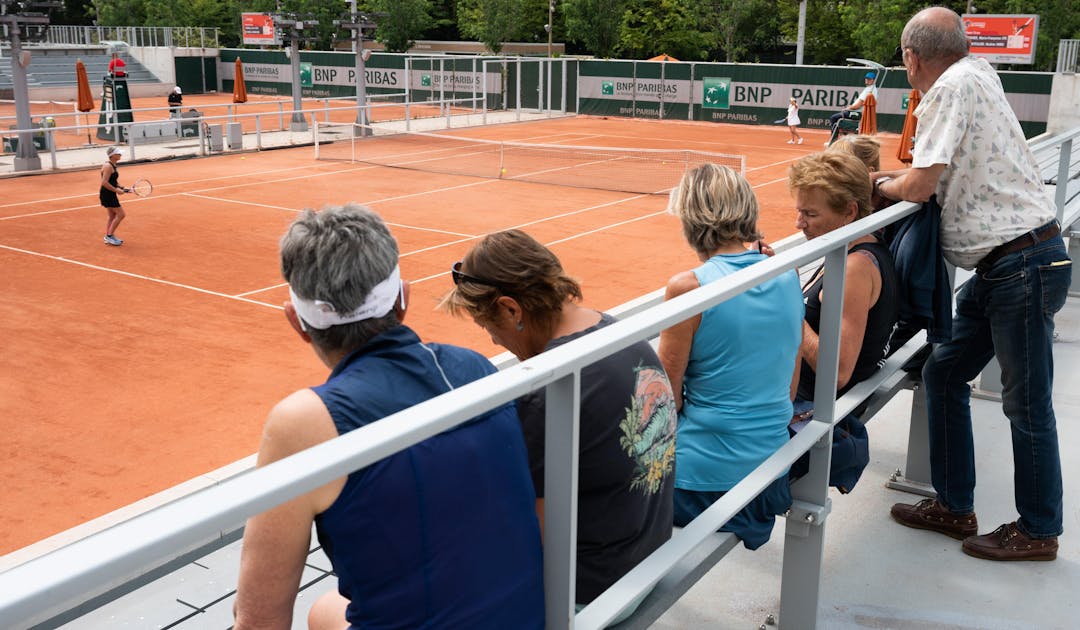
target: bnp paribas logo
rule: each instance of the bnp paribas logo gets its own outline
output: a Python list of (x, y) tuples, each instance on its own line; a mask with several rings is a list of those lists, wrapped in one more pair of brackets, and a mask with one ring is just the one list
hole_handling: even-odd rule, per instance
[(430, 87), (432, 84), (432, 78), (430, 74), (421, 74), (421, 87)]
[(614, 95), (615, 91), (615, 85), (614, 81), (606, 80), (602, 82), (602, 95)]
[(717, 109), (729, 109), (729, 97), (731, 85), (731, 78), (703, 78), (703, 90), (702, 103), (704, 108)]

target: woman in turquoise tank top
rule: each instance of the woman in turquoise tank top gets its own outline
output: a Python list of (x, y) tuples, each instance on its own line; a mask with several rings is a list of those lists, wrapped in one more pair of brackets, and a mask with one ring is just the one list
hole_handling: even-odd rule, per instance
[[(660, 333), (659, 355), (671, 381), (679, 410), (676, 446), (675, 525), (685, 525), (722, 496), (788, 440), (787, 426), (792, 414), (790, 383), (795, 369), (802, 328), (803, 307), (797, 273), (791, 271), (759, 285)], [(665, 299), (672, 299), (765, 259), (766, 255), (745, 246), (761, 238), (757, 231), (758, 203), (747, 180), (728, 168), (707, 164), (687, 173), (672, 195), (669, 211), (679, 217), (685, 237), (703, 265), (676, 275), (667, 284)], [(720, 529), (737, 534), (747, 548), (755, 549), (768, 540), (776, 517), (790, 507), (791, 495), (785, 473)]]

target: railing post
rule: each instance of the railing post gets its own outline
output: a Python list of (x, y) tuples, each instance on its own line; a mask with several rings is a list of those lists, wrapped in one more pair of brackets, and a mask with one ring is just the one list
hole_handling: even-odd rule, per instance
[[(809, 472), (792, 486), (793, 505), (786, 520), (781, 589), (780, 627), (814, 630), (816, 626), (819, 605), (826, 516), (829, 510), (828, 486), (831, 457), (831, 431), (809, 451), (810, 461)], [(847, 243), (839, 243), (825, 256), (825, 265), (822, 312), (818, 334), (819, 339), (814, 400), (814, 422), (834, 424), (839, 346), (847, 251)]]
[(922, 390), (923, 386), (921, 382), (912, 389), (912, 401), (909, 425), (909, 432), (905, 468), (892, 474), (885, 487), (929, 497), (937, 496), (931, 484), (929, 454), (929, 433), (926, 398)]
[[(1069, 181), (1069, 169), (1072, 152), (1073, 138), (1069, 138), (1062, 143), (1059, 148), (1059, 166), (1056, 180), (1055, 193), (1055, 199), (1056, 215), (1059, 225), (1064, 219), (1064, 210), (1066, 202), (1067, 185)], [(1062, 225), (1063, 230), (1071, 227)]]
[(578, 464), (579, 442), (580, 372), (576, 371), (546, 386), (544, 485), (544, 550), (543, 554), (546, 626), (547, 630), (564, 630), (572, 627), (575, 608)]

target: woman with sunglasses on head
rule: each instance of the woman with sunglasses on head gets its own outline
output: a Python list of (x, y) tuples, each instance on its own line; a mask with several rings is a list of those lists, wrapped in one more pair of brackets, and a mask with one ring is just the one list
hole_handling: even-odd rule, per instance
[[(800, 342), (803, 311), (796, 272), (790, 271), (768, 280), (661, 332), (658, 352), (672, 382), (679, 408), (676, 467), (674, 523), (682, 527), (701, 514), (789, 440), (787, 428), (792, 410), (790, 387)], [(723, 279), (767, 258), (759, 249), (745, 246), (761, 238), (757, 230), (758, 202), (748, 181), (731, 169), (708, 163), (687, 172), (670, 196), (669, 211), (680, 219), (684, 236), (701, 264), (670, 279), (664, 297), (668, 300)], [(769, 540), (776, 517), (789, 509), (792, 499), (786, 471), (719, 529), (737, 535), (748, 549), (756, 549)]]
[[(675, 420), (674, 395), (657, 355), (648, 343), (642, 340), (581, 370), (576, 601), (579, 607), (588, 604), (671, 536)], [(498, 343), (523, 361), (615, 322), (612, 316), (581, 306), (581, 285), (565, 273), (558, 258), (550, 250), (519, 229), (484, 236), (451, 271), (455, 286), (440, 305), (454, 315), (470, 317)], [(537, 500), (537, 512), (543, 526), (545, 427), (545, 391), (529, 392), (516, 402), (526, 441)]]

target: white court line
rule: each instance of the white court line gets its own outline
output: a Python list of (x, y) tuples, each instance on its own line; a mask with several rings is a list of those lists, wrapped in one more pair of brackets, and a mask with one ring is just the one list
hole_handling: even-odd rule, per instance
[[(241, 174), (191, 180), (179, 182), (172, 182), (159, 185), (163, 188), (173, 186), (182, 185), (197, 184), (196, 183), (256, 175), (264, 175), (287, 171), (295, 171), (297, 167), (287, 167), (289, 168), (274, 169)], [(92, 197), (95, 193), (87, 193), (83, 194), (50, 198), (4, 204), (0, 204), (0, 208), (12, 207), (22, 205), (45, 203), (57, 201), (62, 201), (84, 197)], [(128, 168), (137, 168), (138, 164), (125, 165)]]
[(204, 294), (281, 310), (280, 306), (236, 296), (230, 295), (201, 288), (125, 271), (104, 267), (71, 259), (18, 248), (0, 244), (0, 249), (5, 249), (10, 251), (49, 259), (87, 268), (125, 276), (188, 290)]

